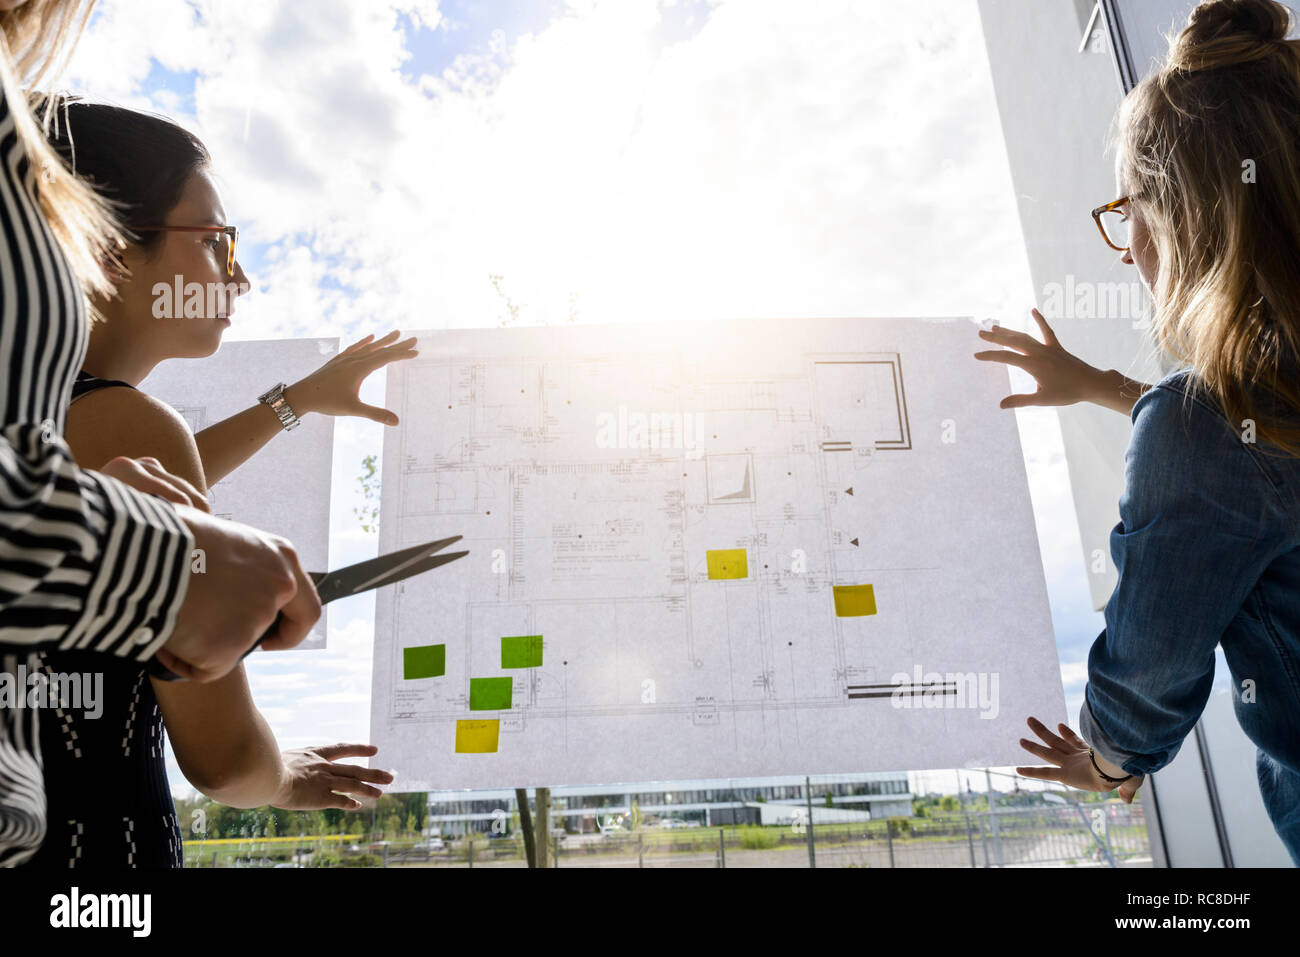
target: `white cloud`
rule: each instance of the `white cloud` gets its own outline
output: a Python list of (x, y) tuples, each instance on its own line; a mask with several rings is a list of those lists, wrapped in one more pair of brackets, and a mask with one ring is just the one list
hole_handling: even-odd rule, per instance
[[(265, 244), (255, 284), (232, 335), (253, 338), (500, 324), (506, 307), (488, 277), (499, 274), (524, 323), (653, 320), (716, 316), (975, 315), (1022, 327), (1033, 296), (975, 4), (935, 0), (893, 4), (840, 0), (718, 0), (697, 11), (694, 34), (665, 45), (658, 0), (575, 0), (546, 28), (470, 50), (439, 71), (410, 59), (403, 13), (429, 28), (452, 29), (433, 1), (105, 0), (69, 71), (70, 86), (126, 105), (170, 112), (200, 135), (212, 151), (227, 210), (246, 244)], [(330, 651), (250, 658), (256, 691), (297, 705), (272, 712), (282, 743), (365, 736), (370, 647), (369, 603), (336, 606)], [(1079, 603), (1077, 539), (1053, 413), (1021, 413), (1049, 583), (1061, 608)], [(378, 450), (378, 426), (340, 424), (332, 561), (355, 561), (375, 548), (352, 516), (361, 455)], [(192, 94), (149, 87), (152, 60), (173, 74), (194, 74)]]

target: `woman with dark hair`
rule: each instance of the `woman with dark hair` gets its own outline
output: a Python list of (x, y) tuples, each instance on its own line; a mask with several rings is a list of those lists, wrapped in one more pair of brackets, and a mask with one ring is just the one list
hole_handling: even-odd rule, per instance
[[(365, 337), (306, 378), (234, 417), (193, 435), (178, 412), (135, 388), (158, 363), (169, 359), (202, 357), (215, 352), (248, 280), (236, 258), (236, 240), (211, 175), (209, 153), (196, 137), (164, 118), (105, 105), (66, 101), (58, 106), (52, 145), (122, 216), (129, 238), (113, 281), (116, 295), (96, 298), (98, 314), (68, 415), (67, 440), (79, 463), (92, 467), (122, 454), (154, 459), (203, 493), (297, 419), (308, 414), (358, 415), (395, 425), (395, 415), (360, 402), (356, 392), (368, 374), (391, 362), (412, 357), (414, 339)], [(344, 744), (281, 753), (269, 726), (254, 706), (242, 664), (220, 681), (204, 684), (159, 681), (133, 661), (105, 672), (101, 717), (60, 712), (41, 727), (49, 808), (49, 835), (34, 862), (47, 867), (104, 866), (175, 867), (182, 865), (180, 822), (175, 819), (163, 758), (162, 733), (165, 727), (181, 769), (192, 784), (215, 801), (242, 808), (268, 804), (285, 809), (359, 808), (350, 794), (378, 797), (390, 773), (336, 762), (341, 758), (374, 755), (373, 746)], [(47, 651), (41, 663), (49, 674), (88, 671), (83, 652)], [(160, 308), (160, 291), (195, 285), (210, 293)], [(107, 780), (114, 786), (86, 794), (88, 784)]]
[[(26, 688), (40, 648), (80, 648), (92, 655), (96, 672), (104, 663), (156, 659), (165, 667), (201, 682), (225, 676), (280, 612), (282, 623), (270, 642), (281, 648), (298, 644), (319, 616), (320, 601), (287, 541), (210, 517), (202, 494), (152, 461), (113, 457), (97, 473), (81, 469), (71, 455), (63, 434), (72, 380), (85, 352), (88, 329), (86, 295), (110, 292), (109, 269), (118, 229), (101, 199), (62, 164), (42, 135), (23, 90), (57, 67), (69, 53), (90, 15), (94, 0), (0, 0), (0, 402), (0, 679), (9, 688)], [(38, 731), (51, 719), (38, 708), (15, 705), (6, 694), (0, 704), (0, 868), (27, 861), (43, 841), (47, 817)], [(212, 562), (208, 575), (190, 575), (190, 554), (197, 545)]]

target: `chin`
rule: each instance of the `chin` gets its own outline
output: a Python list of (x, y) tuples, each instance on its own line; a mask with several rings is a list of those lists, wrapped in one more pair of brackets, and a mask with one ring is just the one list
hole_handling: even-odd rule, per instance
[(202, 331), (188, 337), (185, 343), (185, 358), (202, 358), (215, 354), (219, 349), (226, 326), (216, 319), (199, 320), (203, 326)]

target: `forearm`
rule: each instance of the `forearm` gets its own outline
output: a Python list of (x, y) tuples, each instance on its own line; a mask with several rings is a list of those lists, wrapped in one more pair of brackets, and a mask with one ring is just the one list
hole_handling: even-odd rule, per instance
[[(208, 486), (216, 484), (247, 461), (283, 430), (280, 420), (267, 404), (260, 403), (203, 430), (195, 436)], [(299, 395), (294, 385), (285, 390), (285, 398), (297, 416), (303, 417), (310, 411), (306, 406), (305, 396)]]
[(1145, 392), (1152, 388), (1151, 384), (1131, 379), (1112, 369), (1098, 374), (1092, 399), (1094, 403), (1121, 413), (1127, 416), (1131, 415), (1135, 403)]
[(235, 807), (258, 807), (277, 800), (285, 779), (285, 765), (272, 730), (252, 700), (244, 667), (240, 665), (225, 677), (209, 684), (153, 682), (153, 686), (180, 769), (195, 788), (214, 800)]
[(231, 746), (225, 749), (226, 760), (223, 766), (209, 767), (206, 774), (187, 775), (193, 785), (213, 801), (237, 808), (251, 808), (274, 804), (279, 800), (286, 781), (286, 768), (273, 732), (263, 717), (256, 712), (239, 742), (230, 741)]

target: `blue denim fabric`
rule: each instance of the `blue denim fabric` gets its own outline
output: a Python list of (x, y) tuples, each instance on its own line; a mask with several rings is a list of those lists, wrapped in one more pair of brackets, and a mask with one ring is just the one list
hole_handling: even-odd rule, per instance
[(1234, 711), (1242, 729), (1260, 750), (1258, 784), (1273, 822), (1295, 862), (1300, 866), (1300, 460), (1243, 440), (1243, 429), (1230, 424), (1210, 396), (1194, 388), (1191, 374), (1183, 371), (1167, 377), (1135, 403), (1119, 522), (1111, 533), (1111, 552), (1120, 578), (1105, 610), (1105, 629), (1092, 646), (1079, 732), (1101, 756), (1132, 774), (1149, 774), (1170, 763), (1202, 712), (1212, 687), (1216, 645), (1221, 645), (1233, 680)]

